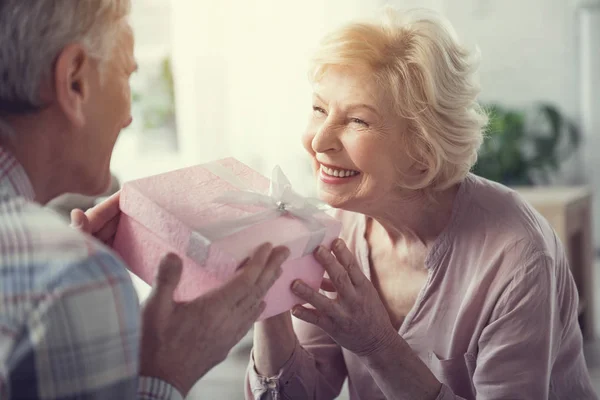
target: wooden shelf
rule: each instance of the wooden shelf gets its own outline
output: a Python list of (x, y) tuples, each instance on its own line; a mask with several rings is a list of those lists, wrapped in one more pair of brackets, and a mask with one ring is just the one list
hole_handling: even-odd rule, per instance
[(594, 255), (591, 224), (592, 218), (592, 189), (588, 186), (566, 187), (527, 187), (515, 188), (515, 190), (547, 220), (553, 228), (564, 247), (580, 298), (579, 297), (578, 316), (585, 339), (593, 339), (595, 335), (594, 328), (594, 294), (593, 279)]

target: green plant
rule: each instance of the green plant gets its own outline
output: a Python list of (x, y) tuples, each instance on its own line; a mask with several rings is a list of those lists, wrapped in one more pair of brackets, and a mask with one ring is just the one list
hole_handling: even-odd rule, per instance
[(555, 106), (548, 104), (539, 104), (528, 112), (509, 109), (494, 104), (484, 108), (488, 111), (490, 121), (486, 137), (480, 150), (477, 164), (473, 168), (474, 173), (483, 177), (509, 185), (531, 185), (541, 182), (548, 182), (552, 173), (556, 172), (562, 163), (575, 152), (581, 142), (581, 135), (578, 127), (561, 113)]
[(144, 130), (150, 130), (167, 126), (175, 128), (175, 98), (174, 83), (170, 58), (166, 57), (161, 61), (160, 68), (157, 75), (152, 76), (147, 89), (142, 93), (136, 91), (132, 93), (132, 102), (141, 109), (141, 115)]

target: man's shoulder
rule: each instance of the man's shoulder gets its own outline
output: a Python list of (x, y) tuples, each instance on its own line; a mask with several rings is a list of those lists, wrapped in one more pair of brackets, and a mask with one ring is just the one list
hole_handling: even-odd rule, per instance
[(106, 393), (105, 398), (122, 398), (118, 393), (134, 393), (139, 343), (139, 302), (129, 274), (120, 260), (107, 248), (89, 236), (69, 227), (66, 221), (51, 211), (22, 199), (0, 202), (0, 273), (2, 277), (0, 288), (0, 339), (4, 344), (0, 350), (0, 364), (11, 366), (7, 372), (11, 377), (11, 389), (27, 398), (40, 394), (45, 398), (79, 398), (91, 393)]
[(76, 284), (76, 276), (80, 279), (105, 280), (130, 278), (124, 265), (110, 250), (91, 237), (72, 228), (59, 216), (50, 210), (20, 198), (16, 198), (0, 203), (0, 269), (4, 270), (3, 279), (12, 279), (26, 284), (30, 291), (46, 291), (57, 285), (67, 286)]

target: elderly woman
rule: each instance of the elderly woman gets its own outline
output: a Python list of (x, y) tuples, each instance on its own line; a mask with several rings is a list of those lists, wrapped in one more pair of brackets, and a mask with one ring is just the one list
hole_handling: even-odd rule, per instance
[(299, 281), (291, 289), (311, 306), (298, 306), (289, 312), (256, 324), (252, 359), (248, 371), (246, 399), (334, 399), (347, 376), (351, 400), (400, 399), (595, 399), (582, 352), (582, 338), (577, 322), (577, 292), (562, 245), (548, 223), (512, 190), (470, 174), (487, 120), (476, 101), (475, 57), (460, 46), (450, 25), (435, 14), (412, 11), (400, 14), (388, 11), (380, 23), (352, 23), (326, 36), (316, 54), (311, 77), (314, 85), (313, 110), (303, 143), (311, 154), (320, 198), (335, 208), (344, 226), (342, 237), (328, 249), (320, 248), (315, 255), (329, 273), (319, 294)]

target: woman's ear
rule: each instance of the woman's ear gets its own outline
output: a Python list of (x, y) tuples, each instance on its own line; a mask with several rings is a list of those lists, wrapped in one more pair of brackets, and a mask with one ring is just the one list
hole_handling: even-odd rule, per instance
[(400, 137), (398, 144), (401, 154), (403, 154), (403, 160), (399, 161), (398, 168), (402, 176), (402, 186), (412, 188), (420, 185), (423, 181), (428, 179), (432, 165), (432, 153), (428, 145), (424, 140), (420, 139), (419, 133), (407, 123), (403, 131), (399, 133)]
[(72, 44), (65, 47), (59, 55), (55, 64), (54, 72), (53, 89), (57, 103), (62, 110), (64, 114), (73, 125), (77, 127), (83, 126), (86, 121), (85, 109), (84, 105), (89, 100), (91, 83), (97, 73), (94, 64), (81, 44)]

